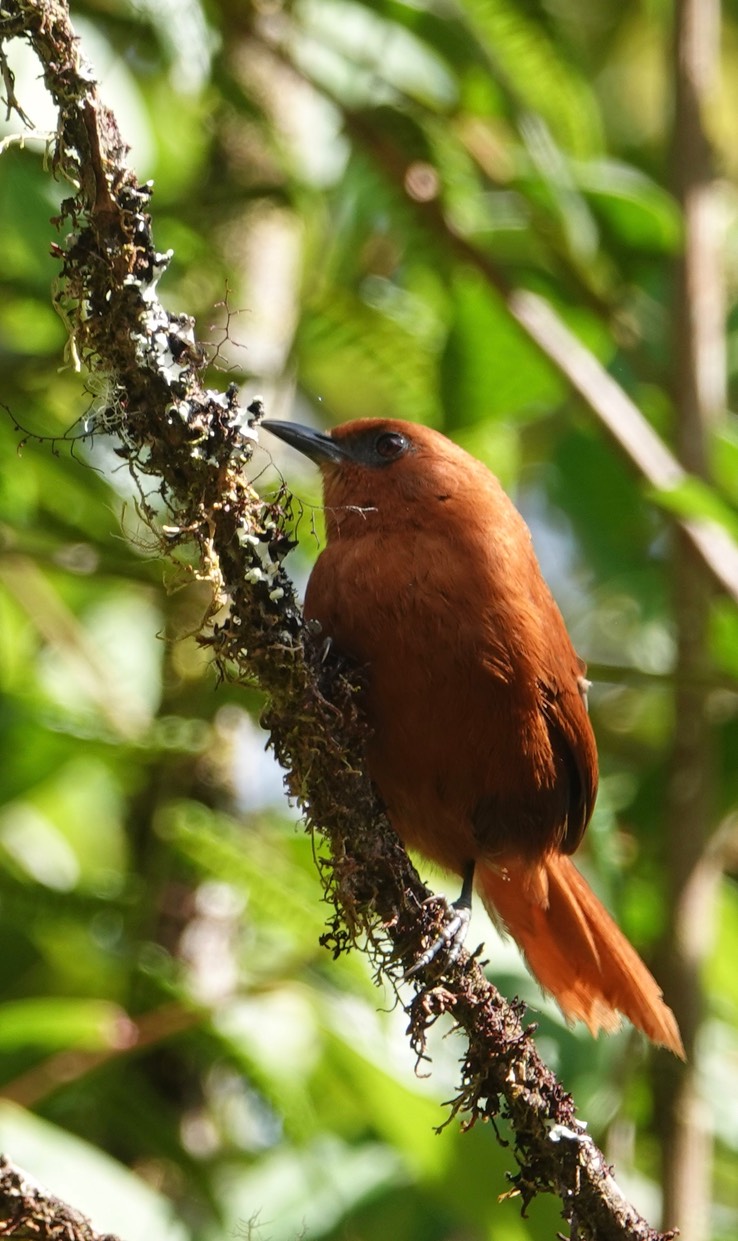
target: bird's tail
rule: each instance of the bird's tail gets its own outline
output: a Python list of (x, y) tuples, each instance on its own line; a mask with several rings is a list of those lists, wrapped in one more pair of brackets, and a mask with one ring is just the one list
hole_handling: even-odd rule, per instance
[(567, 1019), (583, 1019), (593, 1034), (618, 1028), (621, 1013), (652, 1040), (684, 1059), (684, 1050), (675, 1017), (664, 1001), (657, 982), (567, 855), (555, 854), (532, 867), (530, 863), (514, 859), (497, 866), (482, 863), (477, 866), (476, 883), (489, 914), (519, 943), (530, 969), (545, 990), (552, 994)]

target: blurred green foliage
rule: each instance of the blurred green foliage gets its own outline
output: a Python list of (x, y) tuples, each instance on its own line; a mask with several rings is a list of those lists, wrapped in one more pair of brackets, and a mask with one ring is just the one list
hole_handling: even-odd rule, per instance
[[(515, 1200), (498, 1202), (512, 1158), (488, 1130), (434, 1132), (456, 1085), (458, 1046), (437, 1032), (431, 1075), (413, 1065), (393, 997), (377, 995), (363, 959), (331, 961), (317, 944), (326, 915), (310, 843), (291, 818), (258, 729), (258, 694), (218, 685), (193, 636), (209, 602), (188, 568), (161, 564), (138, 518), (134, 484), (106, 438), (80, 439), (105, 394), (74, 371), (62, 323), (52, 312), (54, 216), (63, 193), (34, 141), (4, 150), (0, 186), (3, 292), (0, 314), (0, 938), (0, 1146), (107, 1229), (127, 1237), (402, 1238), (406, 1241), (551, 1238), (559, 1220), (555, 1201), (537, 1201), (523, 1220)], [(264, 392), (269, 408), (328, 423), (370, 414), (417, 419), (443, 428), (496, 469), (529, 518), (543, 563), (590, 670), (604, 781), (582, 863), (645, 955), (661, 931), (669, 843), (663, 796), (670, 751), (674, 657), (667, 510), (714, 516), (735, 531), (738, 430), (728, 414), (711, 445), (716, 484), (653, 497), (506, 313), (498, 295), (416, 211), (417, 201), (441, 196), (447, 220), (515, 283), (540, 291), (670, 438), (671, 271), (681, 223), (667, 184), (669, 6), (610, 0), (468, 0), (455, 6), (408, 0), (302, 0), (281, 4), (75, 2), (74, 20), (143, 177), (153, 177), (156, 242), (176, 252), (161, 291), (170, 308), (194, 313), (214, 353), (212, 381)], [(658, 1213), (658, 1152), (644, 1048), (628, 1033), (598, 1042), (569, 1029), (480, 916), (496, 984), (531, 1001), (543, 1045), (641, 1210)], [(738, 1227), (738, 984), (738, 899), (734, 876), (725, 878), (709, 972), (713, 1008), (704, 1031), (703, 1078), (716, 1138), (714, 1238), (733, 1238)], [(735, 813), (738, 736), (738, 611), (715, 600), (709, 720), (722, 759), (714, 780), (716, 815)], [(728, 141), (738, 70), (738, 10), (726, 6), (725, 85), (712, 118), (725, 169), (729, 297), (735, 297), (735, 149)], [(254, 460), (269, 487), (272, 451), (305, 506), (293, 570), (304, 575), (317, 547), (317, 479), (273, 444)], [(40, 130), (53, 128), (33, 62), (17, 48), (17, 96)], [(738, 367), (738, 318), (728, 319), (731, 391)]]

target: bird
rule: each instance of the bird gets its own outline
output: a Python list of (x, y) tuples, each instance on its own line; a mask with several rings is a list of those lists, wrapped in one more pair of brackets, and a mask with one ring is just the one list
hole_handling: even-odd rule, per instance
[(529, 527), (488, 467), (435, 429), (402, 420), (362, 418), (322, 431), (284, 420), (263, 420), (261, 425), (318, 465), (322, 478), (326, 542), (312, 570), (305, 593), (304, 616), (333, 648), (365, 671), (362, 705), (369, 725), (366, 764), (393, 827), (405, 845), (463, 881), (442, 936), (414, 967), (424, 968), (442, 945), (454, 953), (465, 935), (474, 890), (497, 925), (515, 939), (531, 972), (570, 1022), (582, 1020), (593, 1034), (617, 1030), (624, 1016), (653, 1042), (684, 1058), (680, 1029), (653, 976), (572, 860), (593, 812), (598, 782), (597, 749), (587, 707), (588, 680), (536, 558)]

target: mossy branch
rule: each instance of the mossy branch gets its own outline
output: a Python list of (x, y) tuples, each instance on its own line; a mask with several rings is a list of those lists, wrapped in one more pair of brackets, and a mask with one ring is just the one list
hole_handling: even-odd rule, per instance
[[(113, 116), (101, 101), (70, 24), (67, 7), (56, 0), (3, 0), (0, 9), (0, 42), (22, 37), (34, 48), (59, 117), (51, 168), (72, 185), (71, 197), (62, 205), (58, 304), (70, 334), (72, 352), (108, 394), (94, 427), (115, 437), (136, 478), (155, 488), (167, 525), (143, 497), (141, 506), (167, 553), (185, 544), (196, 549), (199, 575), (213, 585), (213, 610), (205, 637), (224, 675), (262, 688), (269, 702), (264, 719), (275, 753), (287, 772), (288, 788), (327, 843), (328, 855), (319, 865), (335, 912), (323, 942), (337, 954), (357, 944), (367, 945), (379, 978), (393, 985), (437, 933), (443, 911), (421, 883), (384, 814), (363, 765), (365, 733), (353, 678), (332, 658), (326, 660), (306, 626), (282, 560), (291, 546), (289, 494), (266, 504), (248, 480), (247, 468), (258, 431), (259, 403), (240, 409), (235, 390), (216, 392), (204, 386), (205, 359), (189, 317), (168, 314), (158, 300), (155, 287), (169, 260), (154, 248), (148, 209), (152, 189), (139, 184), (126, 164), (126, 149)], [(410, 1039), (418, 1055), (424, 1054), (428, 1030), (441, 1013), (449, 1013), (467, 1041), (460, 1090), (452, 1108), (469, 1126), (480, 1119), (508, 1118), (514, 1131), (518, 1169), (510, 1178), (524, 1206), (540, 1191), (558, 1194), (572, 1235), (584, 1241), (659, 1241), (660, 1235), (623, 1198), (601, 1154), (576, 1116), (573, 1101), (539, 1057), (530, 1032), (521, 1026), (519, 1006), (507, 1004), (485, 979), (477, 963), (464, 954), (442, 977), (411, 983), (415, 993), (407, 1005)], [(19, 112), (9, 67), (0, 59), (8, 100)]]
[(36, 1183), (21, 1169), (0, 1154), (0, 1236), (14, 1238), (18, 1241), (99, 1241), (120, 1241), (112, 1234), (103, 1235), (95, 1231), (87, 1218)]

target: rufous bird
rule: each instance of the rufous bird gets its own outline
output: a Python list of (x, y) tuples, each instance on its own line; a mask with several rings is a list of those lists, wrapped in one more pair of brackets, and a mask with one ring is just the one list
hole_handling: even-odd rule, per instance
[[(528, 528), (492, 472), (436, 430), (401, 421), (361, 419), (323, 433), (292, 423), (265, 420), (261, 425), (317, 463), (322, 474), (327, 542), (309, 578), (304, 611), (336, 648), (366, 670), (365, 709), (371, 731), (367, 754), (368, 770), (383, 799), (391, 823), (405, 844), (464, 881), (444, 939), (463, 940), (474, 886), (495, 922), (515, 938), (540, 985), (553, 995), (567, 1019), (582, 1019), (593, 1033), (618, 1028), (621, 1013), (656, 1043), (684, 1056), (678, 1026), (658, 984), (571, 860), (592, 814), (598, 779), (597, 751), (587, 709), (585, 671), (537, 562)], [(417, 964), (427, 965), (436, 945)]]

